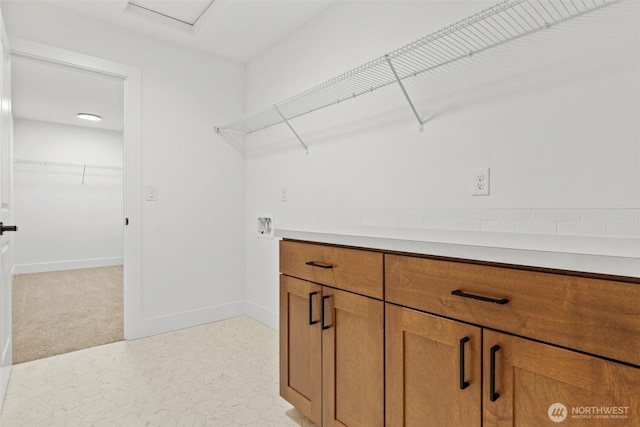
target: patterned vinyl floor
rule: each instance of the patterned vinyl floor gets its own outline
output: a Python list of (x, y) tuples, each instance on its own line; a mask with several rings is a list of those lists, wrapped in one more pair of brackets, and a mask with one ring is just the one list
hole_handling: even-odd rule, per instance
[(14, 366), (0, 418), (0, 426), (118, 426), (126, 427), (149, 426), (274, 426), (314, 426), (311, 422), (279, 397), (278, 372), (278, 332), (250, 318), (239, 317), (231, 319), (133, 341), (123, 341), (24, 363)]

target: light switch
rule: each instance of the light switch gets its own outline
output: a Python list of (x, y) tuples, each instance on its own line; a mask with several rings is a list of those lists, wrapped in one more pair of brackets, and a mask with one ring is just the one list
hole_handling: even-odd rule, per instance
[(145, 189), (145, 200), (148, 201), (157, 201), (157, 187), (155, 186), (146, 186)]

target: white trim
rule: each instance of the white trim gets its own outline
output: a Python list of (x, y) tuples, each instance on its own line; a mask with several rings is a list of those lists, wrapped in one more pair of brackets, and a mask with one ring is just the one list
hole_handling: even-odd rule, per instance
[(244, 301), (235, 302), (193, 310), (162, 316), (144, 318), (140, 323), (136, 332), (143, 336), (149, 336), (187, 328), (212, 322), (223, 320), (244, 315)]
[(7, 350), (12, 349), (12, 341), (9, 337), (3, 351), (2, 365), (0, 368), (0, 408), (3, 408), (4, 399), (6, 395), (7, 390), (12, 368), (12, 352)]
[(87, 259), (52, 262), (25, 264), (18, 264), (14, 266), (13, 274), (22, 274), (37, 273), (57, 271), (81, 269), (112, 266), (123, 265), (123, 257), (114, 257), (110, 258)]
[[(12, 322), (11, 299), (13, 283), (13, 276), (9, 274), (9, 283), (2, 283), (4, 288), (0, 294), (9, 299), (8, 304), (6, 300), (2, 302), (4, 307), (0, 310), (2, 316), (0, 322), (2, 329), (0, 333), (2, 349), (2, 358), (0, 362), (0, 409), (2, 409), (7, 390), (12, 368)], [(0, 35), (2, 47), (2, 59), (4, 62), (6, 54), (9, 65), (8, 69), (9, 79), (5, 80), (2, 72), (0, 72), (0, 77), (5, 81), (11, 82), (10, 52), (11, 46), (2, 12), (0, 10)], [(10, 159), (13, 154), (13, 120), (12, 116), (9, 122), (9, 153)], [(13, 202), (13, 188), (12, 183), (9, 183), (9, 202), (11, 207)], [(9, 261), (9, 265), (3, 266), (3, 269), (13, 269), (12, 265), (13, 261), (12, 252), (8, 253), (10, 260), (2, 260)], [(3, 244), (2, 250), (3, 254), (3, 258), (7, 258), (4, 253), (11, 248)], [(12, 177), (12, 162), (9, 161), (9, 176)], [(2, 207), (3, 213), (7, 213), (6, 207)], [(8, 325), (3, 324), (6, 319)], [(7, 331), (9, 336), (4, 336)], [(11, 105), (8, 110), (11, 112)], [(4, 63), (0, 65), (4, 68)], [(5, 311), (8, 307), (8, 313)]]
[(124, 228), (124, 336), (127, 340), (142, 337), (141, 331), (145, 330), (142, 319), (142, 161), (141, 120), (141, 72), (139, 68), (114, 62), (104, 59), (26, 40), (17, 38), (11, 38), (11, 54), (110, 76), (122, 79), (124, 84), (124, 146), (125, 150), (124, 159), (124, 216), (129, 218), (129, 225)]
[(11, 352), (12, 348), (12, 339), (13, 338), (9, 337), (4, 345), (2, 353), (2, 365), (0, 366), (11, 366), (12, 364), (12, 356)]
[(279, 314), (259, 305), (256, 304), (250, 301), (245, 301), (245, 315), (254, 319), (276, 330), (280, 329), (279, 328)]

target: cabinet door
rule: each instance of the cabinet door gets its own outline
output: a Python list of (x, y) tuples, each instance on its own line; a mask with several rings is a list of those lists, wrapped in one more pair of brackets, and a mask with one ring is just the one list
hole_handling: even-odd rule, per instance
[(324, 287), (323, 306), (325, 315), (323, 337), (323, 400), (324, 404), (323, 417), (325, 426), (373, 427), (384, 426), (384, 309), (382, 301), (347, 292)]
[(386, 303), (386, 425), (390, 427), (401, 426), (446, 426), (472, 427), (481, 425), (481, 358), (482, 332), (480, 328)]
[(568, 350), (492, 331), (484, 331), (484, 426), (548, 426), (557, 425), (599, 427), (604, 426), (640, 426), (640, 369)]
[(305, 281), (281, 275), (280, 280), (280, 395), (316, 424), (321, 426), (322, 416), (322, 369), (321, 365), (322, 361), (320, 315), (321, 286)]

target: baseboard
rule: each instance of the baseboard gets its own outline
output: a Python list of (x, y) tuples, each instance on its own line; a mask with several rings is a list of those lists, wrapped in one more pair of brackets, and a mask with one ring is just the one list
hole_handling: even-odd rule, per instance
[(250, 301), (245, 301), (245, 315), (254, 319), (274, 329), (279, 330), (279, 317), (278, 313), (267, 309)]
[(58, 271), (80, 269), (123, 265), (123, 257), (114, 257), (112, 258), (103, 258), (65, 261), (27, 264), (16, 264), (13, 270), (14, 274), (21, 274), (36, 273)]
[(214, 306), (168, 315), (142, 319), (141, 321), (133, 322), (125, 327), (126, 334), (125, 339), (129, 340), (141, 338), (192, 327), (208, 323), (227, 319), (244, 315), (244, 301), (240, 301)]

